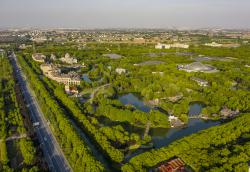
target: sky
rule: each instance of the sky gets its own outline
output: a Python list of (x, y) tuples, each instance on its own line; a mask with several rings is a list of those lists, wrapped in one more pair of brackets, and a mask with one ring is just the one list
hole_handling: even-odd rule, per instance
[(11, 27), (27, 27), (50, 28), (84, 28), (88, 29), (101, 28), (203, 28), (208, 27), (231, 28), (250, 28), (250, 0), (0, 0), (0, 28)]

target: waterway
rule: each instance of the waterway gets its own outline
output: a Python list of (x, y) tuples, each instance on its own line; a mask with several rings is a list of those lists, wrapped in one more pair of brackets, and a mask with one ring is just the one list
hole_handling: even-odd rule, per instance
[(118, 98), (121, 103), (125, 105), (133, 105), (135, 108), (140, 110), (144, 112), (148, 112), (152, 109), (151, 108), (144, 104), (144, 102), (139, 99), (139, 96), (134, 95), (136, 94), (129, 93), (124, 95), (123, 95)]
[[(208, 120), (206, 121), (202, 119), (196, 118), (198, 119), (190, 119), (187, 125), (183, 127), (179, 128), (172, 128), (168, 129), (160, 128), (151, 128), (149, 134), (152, 138), (152, 141), (155, 148), (160, 148), (167, 145), (176, 140), (180, 139), (184, 137), (208, 128), (214, 126), (218, 125), (221, 123), (218, 121), (212, 121)], [(140, 110), (145, 112), (149, 112), (152, 108), (144, 104), (142, 100), (137, 95), (130, 93), (127, 94), (123, 95), (118, 98), (122, 104), (126, 105), (129, 104)], [(191, 116), (198, 116), (201, 112), (204, 105), (202, 102), (194, 102), (190, 104), (188, 115)], [(125, 161), (126, 161), (133, 157), (134, 156), (139, 154), (145, 151), (146, 150), (139, 149), (135, 151), (130, 153), (126, 156)], [(143, 131), (130, 126), (125, 128), (131, 131), (132, 130)]]
[(200, 114), (201, 112), (203, 107), (205, 107), (205, 104), (201, 102), (192, 102), (189, 106), (189, 110), (188, 114), (190, 117), (195, 116), (201, 115)]
[(88, 74), (83, 74), (82, 77), (82, 79), (88, 83), (92, 83), (92, 82), (89, 78)]

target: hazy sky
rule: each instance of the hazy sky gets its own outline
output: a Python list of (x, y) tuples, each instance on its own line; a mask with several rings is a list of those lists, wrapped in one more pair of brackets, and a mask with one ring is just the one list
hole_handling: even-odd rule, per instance
[(58, 27), (67, 27), (96, 28), (131, 28), (135, 27), (140, 28), (146, 27), (155, 28), (189, 27), (187, 28), (208, 27), (241, 28), (250, 28), (250, 0), (0, 0), (0, 27)]

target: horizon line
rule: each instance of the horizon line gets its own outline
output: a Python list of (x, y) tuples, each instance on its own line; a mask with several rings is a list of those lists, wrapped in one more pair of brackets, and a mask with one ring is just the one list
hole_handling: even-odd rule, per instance
[(250, 30), (250, 27), (220, 27), (216, 26), (210, 27), (184, 27), (186, 26), (180, 27), (139, 27), (53, 27), (31, 26), (11, 26), (8, 26), (4, 27), (0, 27), (0, 30), (41, 30), (134, 30), (132, 29), (137, 30), (217, 30)]

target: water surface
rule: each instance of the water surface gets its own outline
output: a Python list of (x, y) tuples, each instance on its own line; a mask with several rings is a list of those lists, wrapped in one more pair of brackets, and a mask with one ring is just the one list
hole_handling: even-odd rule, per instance
[[(174, 141), (180, 139), (184, 137), (208, 128), (214, 126), (218, 125), (221, 123), (218, 121), (206, 121), (202, 119), (198, 118), (194, 119), (189, 119), (189, 121), (187, 125), (182, 127), (176, 128), (171, 128), (167, 129), (163, 128), (151, 128), (149, 134), (152, 137), (152, 141), (155, 148), (160, 148), (168, 145)], [(140, 110), (144, 112), (148, 112), (152, 109), (150, 107), (145, 105), (141, 99), (137, 95), (130, 93), (123, 95), (118, 98), (122, 104), (126, 105), (128, 104), (132, 105), (139, 110)], [(200, 114), (204, 105), (202, 102), (192, 102), (189, 107), (189, 110), (188, 115), (192, 117), (197, 116)], [(143, 135), (144, 131), (144, 129), (139, 129), (135, 127), (128, 124), (123, 124), (124, 127), (127, 131), (132, 132), (136, 132), (142, 135)], [(125, 156), (125, 161), (127, 161), (134, 156), (135, 156), (147, 150), (139, 149), (138, 150), (128, 153), (126, 157)]]
[(82, 76), (83, 80), (87, 82), (88, 83), (92, 83), (92, 82), (89, 78), (88, 74), (83, 74)]
[(127, 105), (132, 105), (139, 110), (143, 111), (144, 112), (148, 112), (152, 109), (151, 108), (145, 105), (144, 102), (139, 99), (138, 96), (134, 95), (136, 94), (129, 93), (124, 95), (123, 95), (118, 98), (122, 104)]

